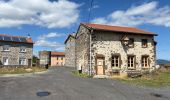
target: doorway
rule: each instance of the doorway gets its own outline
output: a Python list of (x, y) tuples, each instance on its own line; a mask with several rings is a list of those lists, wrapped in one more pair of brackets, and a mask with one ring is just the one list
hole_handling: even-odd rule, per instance
[(104, 65), (105, 61), (104, 63), (105, 59), (105, 57), (101, 55), (97, 55), (96, 60), (96, 66), (97, 64), (96, 69), (96, 74), (99, 75), (104, 75), (105, 73), (105, 68), (104, 70), (105, 63)]

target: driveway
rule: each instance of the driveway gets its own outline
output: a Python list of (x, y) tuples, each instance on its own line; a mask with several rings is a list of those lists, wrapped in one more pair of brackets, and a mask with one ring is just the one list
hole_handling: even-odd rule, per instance
[[(46, 73), (42, 74), (37, 74), (29, 76), (21, 77), (0, 77), (0, 100), (170, 100), (170, 88), (166, 88), (156, 89), (138, 87), (121, 83), (121, 82), (115, 80), (103, 79), (80, 78), (72, 75), (71, 72), (72, 69), (68, 68), (63, 68), (59, 67), (61, 68), (57, 68), (49, 69), (51, 70)], [(41, 97), (36, 95), (37, 92), (41, 92), (43, 91), (47, 91), (52, 93), (48, 96)]]

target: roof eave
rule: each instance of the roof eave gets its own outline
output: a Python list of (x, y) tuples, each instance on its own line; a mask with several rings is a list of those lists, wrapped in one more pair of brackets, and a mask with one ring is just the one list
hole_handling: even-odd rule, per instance
[[(89, 27), (89, 29), (98, 30), (111, 32), (126, 32), (124, 31), (115, 31), (111, 30), (99, 29), (91, 27)], [(139, 33), (131, 32), (127, 32), (125, 33), (138, 34), (147, 35), (158, 36), (158, 34), (156, 34), (152, 33), (152, 34), (141, 33), (137, 32)], [(88, 26), (87, 25), (87, 27), (88, 27)]]

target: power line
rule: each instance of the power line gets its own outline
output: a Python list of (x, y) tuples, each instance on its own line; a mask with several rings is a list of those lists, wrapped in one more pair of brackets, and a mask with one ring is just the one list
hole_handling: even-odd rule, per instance
[(93, 4), (93, 0), (91, 0), (91, 3), (89, 11), (88, 19), (87, 23), (88, 22), (89, 24), (91, 15)]

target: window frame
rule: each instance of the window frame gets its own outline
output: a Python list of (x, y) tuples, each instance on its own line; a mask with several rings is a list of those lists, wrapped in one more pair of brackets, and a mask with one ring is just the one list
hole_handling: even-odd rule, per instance
[(142, 46), (141, 44), (142, 48), (147, 48), (148, 46), (148, 39), (143, 39), (141, 40)]
[[(150, 66), (150, 62), (149, 55), (142, 55), (141, 60), (141, 64), (142, 68), (149, 68)], [(144, 60), (144, 61), (143, 62), (143, 60)]]
[[(20, 48), (20, 52), (23, 53), (27, 52), (26, 47), (25, 46), (21, 46)], [(24, 47), (25, 51), (22, 51)]]
[[(128, 69), (135, 69), (136, 65), (135, 65), (135, 62), (136, 62), (136, 57), (134, 55), (129, 55), (127, 56), (127, 67), (128, 67)], [(129, 61), (129, 58), (130, 58), (130, 61)], [(133, 59), (131, 59), (133, 57)], [(133, 63), (132, 62), (133, 61)], [(131, 65), (129, 66), (129, 65)], [(130, 63), (129, 63), (130, 62)], [(132, 66), (133, 65), (133, 66)]]
[[(26, 58), (19, 58), (19, 66), (20, 65), (27, 65), (27, 63)], [(20, 62), (21, 61), (22, 61), (25, 60), (25, 63)]]
[[(10, 45), (3, 45), (3, 51), (8, 51), (6, 52), (10, 51)], [(8, 48), (8, 50), (4, 50), (6, 49), (7, 46)]]
[(2, 57), (2, 64), (5, 65), (7, 64), (4, 64), (4, 59), (8, 59), (8, 64), (6, 65), (9, 65), (9, 57)]
[(63, 57), (59, 57), (61, 58), (62, 61), (63, 59)]
[[(129, 38), (129, 41), (128, 45), (130, 48), (134, 48), (134, 40), (135, 42), (134, 38)], [(131, 44), (130, 42), (131, 40), (132, 42)]]
[[(111, 58), (111, 67), (114, 68), (120, 68), (121, 66), (121, 60), (120, 55), (112, 55)], [(116, 59), (116, 57), (117, 57), (117, 58)], [(113, 60), (113, 58), (114, 58), (114, 59)], [(116, 62), (116, 60), (117, 60), (117, 61)]]

